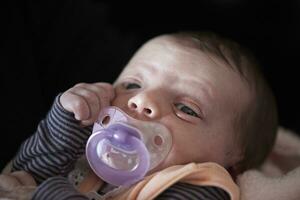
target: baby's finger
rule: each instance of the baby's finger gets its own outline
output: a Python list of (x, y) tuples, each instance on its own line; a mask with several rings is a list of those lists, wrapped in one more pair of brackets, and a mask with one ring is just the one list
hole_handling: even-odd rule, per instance
[(79, 120), (88, 119), (90, 113), (88, 104), (84, 97), (81, 96), (74, 92), (74, 88), (71, 88), (71, 89), (61, 95), (63, 96), (60, 97), (60, 101), (64, 109), (65, 109), (70, 112), (74, 113), (75, 119)]
[(96, 93), (89, 88), (88, 89), (81, 87), (77, 87), (75, 88), (74, 88), (72, 92), (73, 92), (82, 97), (83, 97), (86, 102), (88, 106), (89, 113), (88, 117), (86, 117), (79, 120), (90, 120), (95, 121), (100, 110), (100, 100)]
[(110, 105), (110, 102), (114, 99), (115, 95), (114, 89), (112, 85), (108, 83), (105, 83), (102, 82), (93, 84), (98, 90), (99, 91), (98, 95), (100, 96), (101, 104), (101, 108), (105, 107)]
[[(114, 90), (111, 84), (107, 83), (99, 82), (98, 83), (90, 84), (81, 84), (80, 86), (92, 91), (94, 91), (96, 95), (97, 95), (100, 102), (100, 109), (102, 108), (110, 105), (110, 101), (114, 98)], [(87, 120), (84, 120), (80, 123), (84, 126), (90, 125), (96, 121), (98, 117), (100, 110), (96, 113), (98, 115), (94, 116), (92, 116), (94, 117)]]
[(16, 178), (20, 183), (21, 185), (28, 186), (36, 186), (36, 182), (35, 181), (31, 175), (25, 171), (16, 171), (10, 174), (15, 177), (16, 177)]
[(107, 91), (107, 86), (105, 86), (110, 84), (103, 83), (102, 82), (103, 86), (100, 84), (101, 85), (93, 84), (87, 84), (83, 83), (78, 86), (82, 88), (83, 88), (92, 92), (97, 96), (98, 100), (99, 109), (97, 106), (97, 110), (94, 111), (96, 112), (93, 112), (92, 120), (96, 121), (97, 118), (100, 112), (100, 109), (106, 106), (110, 105), (110, 99), (109, 101), (112, 92), (111, 91)]
[(83, 127), (91, 125), (96, 121), (94, 120), (90, 120), (92, 119), (88, 120), (83, 120), (82, 119), (81, 124)]
[(21, 184), (17, 178), (9, 174), (0, 174), (0, 187), (3, 191), (4, 190), (8, 191), (14, 189), (16, 187), (21, 185)]

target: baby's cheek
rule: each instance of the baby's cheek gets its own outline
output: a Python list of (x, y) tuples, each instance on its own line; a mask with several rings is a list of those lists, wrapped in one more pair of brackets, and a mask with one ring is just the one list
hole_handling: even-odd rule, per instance
[(128, 99), (127, 99), (123, 96), (118, 94), (117, 92), (116, 95), (114, 99), (112, 100), (111, 105), (114, 106), (118, 106), (116, 107), (122, 108), (127, 105)]
[(174, 165), (185, 164), (185, 162), (188, 158), (190, 156), (186, 155), (185, 154), (185, 149), (184, 149), (180, 146), (175, 143), (172, 147), (170, 151), (165, 160), (164, 165), (167, 167)]

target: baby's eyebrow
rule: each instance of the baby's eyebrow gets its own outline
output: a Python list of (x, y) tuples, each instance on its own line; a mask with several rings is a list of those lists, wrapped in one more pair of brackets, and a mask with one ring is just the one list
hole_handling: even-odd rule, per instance
[(148, 74), (152, 75), (157, 73), (157, 69), (153, 66), (147, 63), (141, 62), (135, 62), (130, 64), (132, 65), (125, 71), (125, 75), (129, 75), (128, 74), (132, 75), (136, 76), (134, 75), (141, 76), (143, 72), (144, 73), (146, 72)]
[(185, 95), (187, 95), (193, 97), (198, 101), (201, 102), (205, 101), (205, 103), (207, 103), (211, 102), (213, 98), (212, 97), (212, 87), (210, 83), (206, 82), (206, 81), (201, 84), (197, 81), (189, 80), (184, 80), (182, 81), (186, 83), (185, 84), (190, 86), (190, 88), (196, 88), (189, 91), (188, 90), (180, 91)]
[(148, 73), (153, 74), (157, 72), (157, 69), (152, 65), (146, 64), (145, 62), (144, 66), (146, 66), (142, 69), (148, 71)]

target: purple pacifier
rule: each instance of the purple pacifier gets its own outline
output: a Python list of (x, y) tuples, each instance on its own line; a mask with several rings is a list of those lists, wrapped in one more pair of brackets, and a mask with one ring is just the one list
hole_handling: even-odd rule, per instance
[(162, 162), (169, 152), (172, 144), (172, 139), (168, 129), (162, 124), (154, 122), (137, 120), (129, 116), (119, 108), (115, 107), (105, 107), (101, 112), (97, 121), (94, 125), (92, 134), (88, 140), (86, 147), (86, 157), (91, 167), (96, 174), (105, 181), (116, 186), (125, 185), (130, 185), (142, 179), (148, 171), (152, 169)]

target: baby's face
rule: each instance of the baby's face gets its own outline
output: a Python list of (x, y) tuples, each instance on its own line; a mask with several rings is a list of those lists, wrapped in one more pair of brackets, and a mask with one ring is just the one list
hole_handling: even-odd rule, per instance
[(170, 36), (164, 36), (155, 39), (149, 42), (140, 49), (131, 60), (114, 84), (116, 91), (116, 97), (111, 104), (119, 107), (129, 115), (137, 119), (162, 123), (170, 129), (173, 139), (173, 145), (170, 152), (167, 157), (161, 165), (157, 167), (154, 171), (176, 164), (185, 164), (191, 162), (205, 162), (209, 161), (216, 162), (225, 167), (232, 166), (241, 159), (240, 152), (234, 138), (234, 134), (233, 122), (238, 113), (246, 107), (249, 97), (246, 86), (239, 75), (219, 60), (202, 52), (194, 47), (191, 43), (182, 41)]

